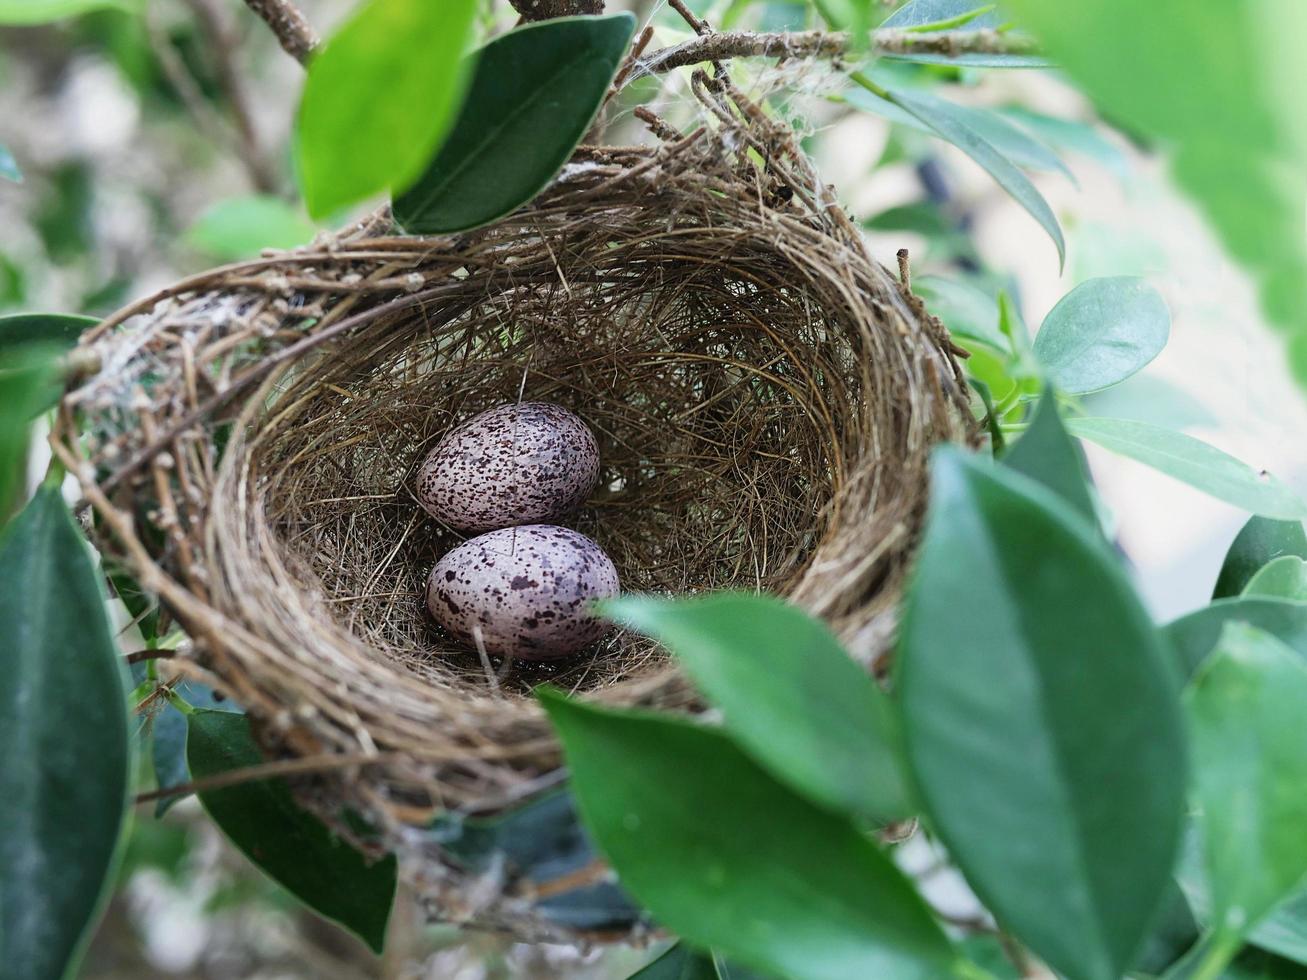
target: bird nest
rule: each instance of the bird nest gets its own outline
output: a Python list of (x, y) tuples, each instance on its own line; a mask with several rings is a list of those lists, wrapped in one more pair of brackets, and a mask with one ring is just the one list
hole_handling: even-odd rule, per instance
[(889, 643), (895, 606), (922, 516), (929, 449), (941, 440), (970, 437), (968, 401), (946, 334), (904, 285), (869, 257), (857, 232), (786, 131), (729, 85), (695, 74), (706, 123), (686, 136), (655, 120), (656, 147), (585, 147), (531, 205), (492, 225), (457, 237), (417, 238), (367, 229), (191, 278), (107, 319), (83, 337), (80, 357), (98, 367), (69, 388), (52, 441), (95, 507), (98, 544), (137, 578), (192, 639), (179, 668), (209, 679), (245, 707), (270, 758), (288, 760), (299, 796), (368, 850), (395, 850), (435, 915), (507, 929), (529, 938), (630, 935), (640, 917), (602, 873), (577, 826), (562, 784), (560, 748), (530, 690), (542, 682), (603, 703), (695, 711), (700, 705), (673, 661), (649, 640), (619, 632), (580, 656), (546, 665), (484, 655), (454, 643), (433, 623), (422, 602), (427, 572), (461, 535), (434, 522), (414, 501), (415, 469), (449, 428), (485, 409), (523, 399), (566, 405), (595, 431), (602, 463), (601, 483), (572, 522), (612, 556), (625, 591), (679, 595), (731, 588), (779, 594), (826, 620), (869, 669)]

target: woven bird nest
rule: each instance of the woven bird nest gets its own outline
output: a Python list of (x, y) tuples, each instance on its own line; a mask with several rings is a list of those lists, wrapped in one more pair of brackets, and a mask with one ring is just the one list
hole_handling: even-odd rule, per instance
[(461, 537), (431, 520), (413, 499), (415, 467), (442, 433), (481, 410), (523, 398), (561, 403), (597, 433), (603, 469), (599, 487), (572, 524), (607, 549), (627, 591), (680, 594), (733, 588), (778, 593), (825, 619), (869, 667), (884, 649), (922, 511), (928, 452), (936, 442), (969, 435), (967, 397), (946, 335), (902, 284), (868, 256), (857, 232), (785, 131), (729, 85), (695, 74), (706, 125), (685, 136), (656, 121), (657, 147), (584, 148), (533, 204), (490, 226), (455, 238), (417, 238), (362, 232), (195, 277), (114, 315), (84, 336), (82, 356), (100, 367), (68, 391), (52, 441), (96, 509), (99, 544), (159, 599), (194, 642), (184, 670), (201, 672), (246, 708), (270, 758), (304, 760), (293, 782), (304, 800), (368, 849), (394, 849), (435, 915), (509, 930), (525, 938), (630, 935), (640, 917), (603, 876), (575, 822), (562, 782), (559, 747), (530, 690), (542, 681), (608, 703), (695, 711), (694, 693), (662, 650), (638, 636), (617, 633), (589, 653), (548, 665), (489, 658), (450, 642), (422, 604), (427, 571)]

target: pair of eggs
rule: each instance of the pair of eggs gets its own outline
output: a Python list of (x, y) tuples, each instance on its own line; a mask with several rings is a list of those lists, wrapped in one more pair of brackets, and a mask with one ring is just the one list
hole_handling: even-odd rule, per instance
[(571, 655), (600, 640), (610, 627), (591, 613), (591, 601), (619, 593), (615, 566), (595, 541), (575, 531), (549, 523), (575, 511), (590, 494), (600, 475), (599, 453), (594, 435), (582, 420), (563, 407), (546, 402), (525, 402), (485, 411), (447, 433), (426, 457), (417, 474), (416, 496), (421, 506), (440, 522), (459, 530), (481, 533), (447, 552), (429, 574), (425, 602), (434, 619), (463, 644), (492, 654), (528, 660), (549, 660)]

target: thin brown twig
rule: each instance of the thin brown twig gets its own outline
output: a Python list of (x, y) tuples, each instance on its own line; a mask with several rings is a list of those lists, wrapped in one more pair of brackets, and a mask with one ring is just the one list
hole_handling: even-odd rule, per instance
[(284, 50), (302, 64), (306, 65), (310, 57), (320, 43), (318, 36), (302, 13), (288, 0), (245, 0), (247, 6), (257, 14), (268, 24)]
[(136, 651), (127, 655), (125, 660), (128, 665), (154, 660), (167, 659), (173, 658), (178, 651), (168, 648), (160, 648), (158, 649), (147, 649)]

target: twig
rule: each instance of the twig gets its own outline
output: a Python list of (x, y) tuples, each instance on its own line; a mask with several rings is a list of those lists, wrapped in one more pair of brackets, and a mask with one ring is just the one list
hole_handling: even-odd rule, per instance
[(525, 22), (545, 20), (563, 16), (589, 15), (602, 14), (604, 10), (604, 0), (510, 0), (510, 4)]
[(246, 4), (268, 24), (284, 50), (302, 64), (306, 64), (320, 42), (318, 37), (301, 12), (288, 0), (245, 0)]
[(128, 654), (125, 659), (126, 663), (129, 665), (152, 660), (167, 659), (174, 657), (177, 651), (173, 649), (163, 648), (156, 649), (147, 649), (141, 650)]
[[(639, 71), (632, 73), (632, 79), (708, 61), (751, 56), (780, 58), (837, 57), (849, 51), (848, 34), (817, 31), (765, 33), (747, 31), (705, 34), (659, 50), (643, 60)], [(1029, 37), (987, 29), (915, 33), (897, 29), (883, 29), (872, 32), (870, 53), (880, 55), (939, 54), (949, 58), (970, 53), (1002, 54), (1032, 56), (1041, 54), (1037, 42)]]
[(135, 798), (136, 804), (257, 781), (289, 775), (316, 773), (353, 766), (373, 764), (386, 761), (398, 753), (335, 754), (283, 760), (252, 765), (205, 778), (138, 794)]

